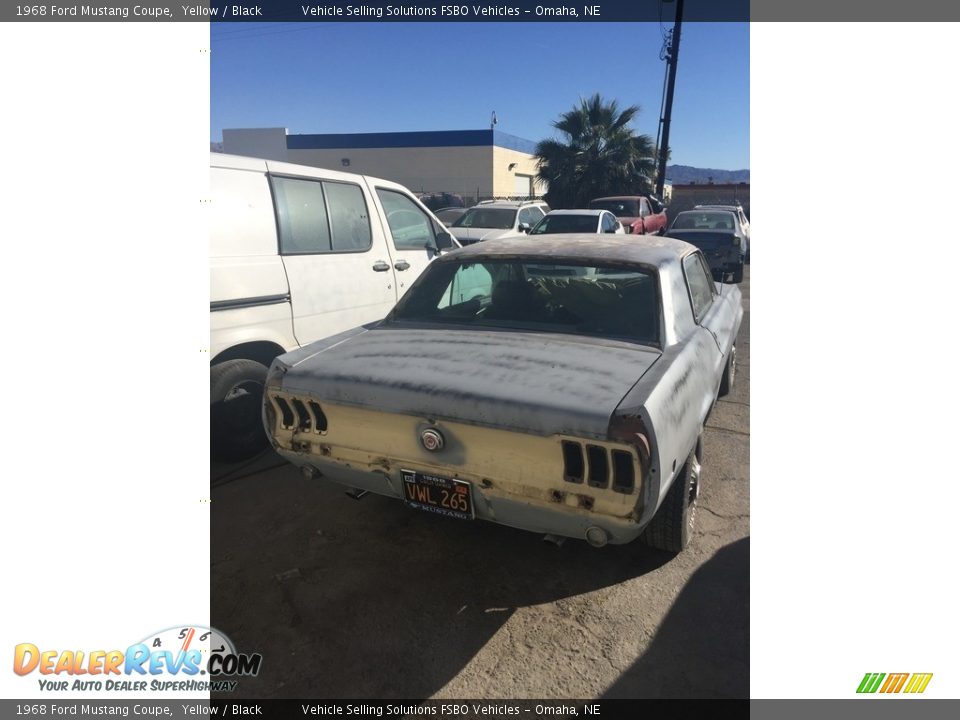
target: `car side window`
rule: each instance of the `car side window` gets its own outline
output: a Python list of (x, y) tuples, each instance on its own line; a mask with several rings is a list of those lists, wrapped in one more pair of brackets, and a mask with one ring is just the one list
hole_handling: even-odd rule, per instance
[(646, 199), (640, 199), (638, 203), (640, 213), (640, 217), (645, 217), (651, 214)]
[(395, 247), (399, 250), (422, 249), (435, 242), (436, 230), (432, 221), (412, 200), (402, 193), (377, 187), (376, 192), (383, 206)]
[(602, 216), (602, 231), (605, 233), (615, 233), (616, 231), (617, 222), (613, 215), (609, 213), (604, 213)]
[(519, 223), (526, 223), (532, 228), (545, 215), (539, 208), (530, 206), (532, 207), (523, 208), (520, 212), (519, 217)]
[(699, 323), (702, 319), (712, 304), (715, 290), (715, 286), (702, 260), (700, 253), (694, 253), (683, 259), (683, 267), (695, 320)]
[(361, 189), (353, 184), (272, 176), (271, 180), (278, 219), (281, 254), (316, 254), (346, 252), (362, 252), (368, 250), (372, 244), (367, 205)]
[(704, 255), (701, 252), (697, 254), (704, 272), (706, 276), (711, 293), (715, 296), (719, 295), (716, 283), (713, 279), (713, 274), (709, 266), (709, 264)]

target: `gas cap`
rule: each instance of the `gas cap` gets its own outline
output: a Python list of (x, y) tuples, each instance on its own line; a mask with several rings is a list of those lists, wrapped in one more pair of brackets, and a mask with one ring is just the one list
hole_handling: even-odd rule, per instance
[(435, 452), (441, 450), (444, 445), (444, 438), (440, 431), (434, 428), (429, 428), (422, 431), (420, 435), (420, 441), (423, 447), (428, 451)]

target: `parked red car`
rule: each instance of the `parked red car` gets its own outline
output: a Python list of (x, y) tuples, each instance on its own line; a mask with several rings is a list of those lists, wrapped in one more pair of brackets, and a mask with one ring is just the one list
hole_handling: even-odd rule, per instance
[(588, 208), (607, 210), (616, 215), (628, 234), (653, 234), (664, 235), (667, 229), (668, 221), (663, 205), (653, 199), (645, 196), (612, 196), (591, 200)]

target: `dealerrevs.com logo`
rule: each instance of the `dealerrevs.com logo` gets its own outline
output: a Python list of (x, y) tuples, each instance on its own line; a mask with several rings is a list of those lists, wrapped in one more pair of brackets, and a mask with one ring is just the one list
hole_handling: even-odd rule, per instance
[(866, 673), (856, 691), (860, 694), (871, 694), (875, 693), (890, 694), (904, 693), (909, 694), (918, 694), (923, 693), (933, 676), (933, 673)]
[(233, 692), (238, 683), (236, 676), (257, 676), (262, 662), (262, 654), (238, 653), (228, 637), (215, 629), (194, 625), (167, 628), (151, 634), (123, 650), (68, 650), (42, 649), (31, 643), (21, 643), (15, 646), (13, 668), (16, 675), (27, 676), (37, 673), (40, 690), (45, 691), (164, 691)]

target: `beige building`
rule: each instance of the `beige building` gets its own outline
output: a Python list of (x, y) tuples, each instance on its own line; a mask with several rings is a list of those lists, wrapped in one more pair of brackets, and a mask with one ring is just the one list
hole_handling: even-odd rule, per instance
[(517, 198), (540, 197), (545, 190), (536, 179), (535, 143), (497, 130), (483, 130), (334, 134), (310, 134), (290, 135), (285, 128), (264, 128), (260, 129), (224, 129), (223, 134), (223, 152), (259, 157), (380, 177), (398, 182), (418, 193), (451, 193), (461, 195), (468, 202), (488, 198)]

